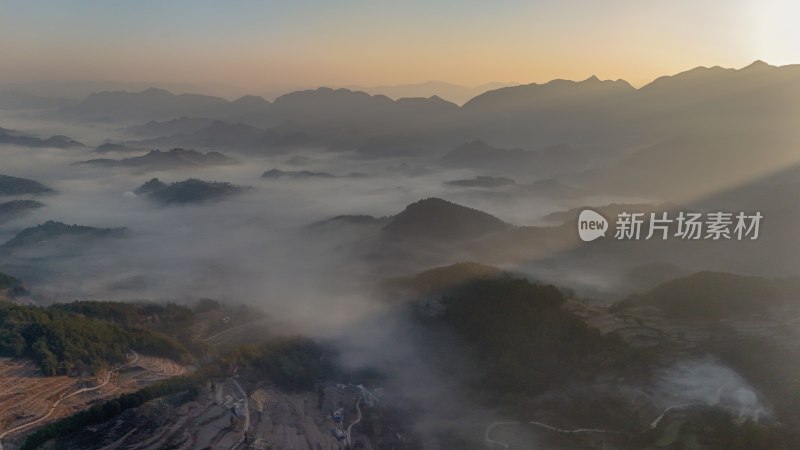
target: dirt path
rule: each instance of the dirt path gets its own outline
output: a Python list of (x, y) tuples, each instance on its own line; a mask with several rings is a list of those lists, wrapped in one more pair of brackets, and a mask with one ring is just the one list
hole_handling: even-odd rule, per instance
[(360, 422), (362, 418), (362, 414), (360, 408), (360, 402), (364, 394), (360, 393), (355, 405), (357, 412), (357, 419), (348, 426), (346, 434), (346, 441), (348, 446), (352, 445), (351, 437), (351, 433), (352, 427)]
[(245, 411), (245, 421), (243, 433), (241, 438), (231, 448), (231, 450), (234, 450), (240, 446), (244, 441), (250, 425), (250, 418), (248, 397), (246, 393), (236, 379), (231, 378), (231, 380), (236, 386), (242, 395), (244, 403)]
[[(568, 430), (559, 428), (539, 422), (534, 421), (524, 422), (495, 422), (486, 427), (484, 438), (485, 442), (491, 445), (498, 446), (505, 448), (509, 448), (509, 444), (492, 439), (491, 436), (493, 429), (499, 426), (528, 424), (540, 427), (552, 431), (565, 434), (594, 433), (619, 434), (635, 434), (635, 432), (587, 428), (581, 428)], [(698, 405), (705, 405), (702, 403), (694, 402), (675, 405), (665, 408), (659, 416), (652, 422), (648, 428), (638, 432), (643, 433), (651, 429), (655, 429), (666, 414), (673, 410), (685, 408)], [(349, 441), (349, 432), (348, 434), (348, 443)]]
[[(70, 398), (83, 393), (93, 391), (101, 388), (105, 386), (109, 383), (111, 378), (114, 373), (121, 369), (136, 363), (140, 357), (135, 351), (131, 350), (134, 356), (133, 360), (118, 368), (107, 372), (105, 380), (99, 385), (89, 388), (82, 388), (67, 395), (63, 395), (56, 400), (50, 407), (47, 413), (39, 418), (0, 433), (0, 441), (8, 435), (15, 432), (28, 428), (42, 422), (51, 416), (62, 402)], [(0, 450), (3, 450), (2, 442), (0, 442)]]

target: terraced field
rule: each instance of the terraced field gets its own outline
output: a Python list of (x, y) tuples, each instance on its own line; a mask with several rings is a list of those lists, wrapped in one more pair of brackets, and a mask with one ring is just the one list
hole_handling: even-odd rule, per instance
[[(8, 430), (33, 420), (47, 413), (53, 402), (66, 393), (74, 391), (81, 387), (79, 379), (64, 376), (52, 377), (45, 377), (41, 375), (37, 367), (30, 361), (0, 358), (0, 430)], [(67, 413), (71, 402), (66, 402), (63, 407), (53, 414), (53, 418)]]
[(131, 392), (161, 379), (184, 374), (187, 368), (167, 359), (133, 354), (128, 366), (118, 371), (104, 372), (95, 376), (74, 377), (62, 376), (48, 377), (43, 375), (32, 361), (21, 359), (0, 358), (0, 436), (7, 448), (12, 446), (14, 440), (36, 428), (86, 408), (91, 403), (119, 396), (124, 393)]

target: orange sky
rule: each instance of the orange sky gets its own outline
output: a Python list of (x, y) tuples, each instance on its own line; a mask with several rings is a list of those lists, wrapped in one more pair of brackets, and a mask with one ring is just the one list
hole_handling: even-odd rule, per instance
[(494, 81), (539, 82), (555, 78), (582, 79), (594, 74), (605, 79), (623, 78), (638, 86), (660, 76), (702, 65), (741, 67), (759, 58), (774, 64), (800, 63), (800, 35), (793, 23), (800, 11), (790, 0), (756, 0), (642, 2), (619, 0), (574, 0), (555, 2), (501, 0), (494, 2), (463, 0), (384, 2), (355, 0), (279, 2), (181, 0), (101, 1), (3, 1), (4, 13), (0, 15), (0, 81), (51, 80), (108, 80), (225, 85), (251, 93), (279, 87), (304, 87), (322, 85), (376, 85), (412, 83), (437, 80), (472, 86)]

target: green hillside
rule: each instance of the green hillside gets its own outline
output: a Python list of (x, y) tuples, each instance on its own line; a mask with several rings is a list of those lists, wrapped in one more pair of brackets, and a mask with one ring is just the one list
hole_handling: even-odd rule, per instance
[(181, 361), (187, 361), (190, 355), (184, 346), (167, 334), (147, 329), (121, 325), (104, 320), (87, 317), (55, 307), (43, 308), (0, 301), (0, 355), (11, 357), (31, 357), (46, 375), (69, 374), (74, 370), (95, 372), (100, 369), (126, 360), (126, 354), (131, 348), (146, 354), (166, 357)]
[(562, 307), (565, 301), (565, 295), (554, 286), (531, 283), (525, 279), (499, 278), (473, 281), (451, 291), (442, 297), (441, 311), (427, 321), (433, 324), (445, 326), (456, 334), (476, 359), (475, 364), (485, 372), (480, 385), (491, 390), (519, 394), (535, 394), (568, 380), (589, 377), (601, 368), (620, 362), (627, 347), (617, 338), (603, 336)]

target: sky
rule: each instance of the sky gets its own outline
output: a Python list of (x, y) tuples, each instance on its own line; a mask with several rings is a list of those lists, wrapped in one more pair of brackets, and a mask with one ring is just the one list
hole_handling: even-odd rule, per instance
[(519, 1), (513, 0), (407, 0), (391, 2), (358, 0), (319, 1), (216, 0), (0, 0), (0, 81), (135, 81), (227, 86), (254, 93), (279, 87), (368, 86), (415, 83), (436, 80), (471, 86), (492, 82), (541, 82), (556, 78), (583, 79), (595, 74), (604, 79), (625, 79), (638, 87), (661, 75), (672, 74), (698, 66), (742, 67), (757, 59), (778, 65), (800, 62), (800, 28), (793, 25), (800, 13), (800, 7), (789, 0), (682, 0), (660, 1), (606, 0)]

